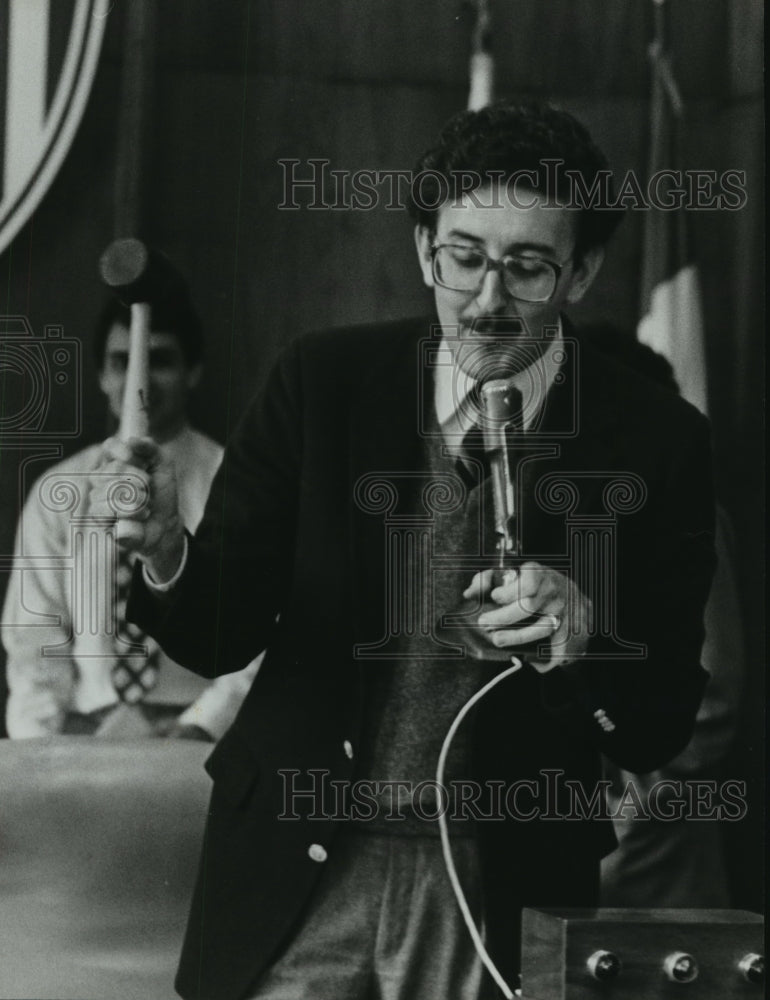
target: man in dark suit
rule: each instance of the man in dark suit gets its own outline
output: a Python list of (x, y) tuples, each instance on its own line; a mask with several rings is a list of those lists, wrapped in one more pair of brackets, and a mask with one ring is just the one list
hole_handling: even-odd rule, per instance
[[(607, 162), (578, 121), (556, 109), (503, 104), (455, 118), (420, 162), (412, 207), (420, 268), (437, 310), (431, 318), (315, 334), (290, 344), (234, 434), (195, 539), (184, 535), (178, 518), (173, 477), (149, 442), (112, 443), (105, 451), (106, 468), (146, 472), (150, 503), (120, 523), (125, 543), (141, 553), (130, 612), (178, 662), (208, 675), (239, 669), (266, 647), (265, 661), (236, 721), (207, 762), (214, 786), (199, 877), (176, 987), (188, 1000), (409, 998), (510, 996), (517, 972), (520, 909), (527, 905), (590, 905), (596, 901), (599, 861), (614, 845), (609, 817), (602, 813), (599, 753), (632, 771), (650, 771), (686, 744), (703, 688), (702, 613), (713, 568), (713, 509), (707, 424), (692, 408), (580, 344), (562, 311), (589, 289), (618, 218), (605, 192), (593, 206), (575, 205), (575, 175), (584, 194), (603, 178)], [(435, 817), (445, 815), (453, 864), (467, 898), (462, 916), (450, 889)], [(485, 971), (461, 917), (484, 923)], [(498, 437), (483, 432), (490, 392), (508, 408), (490, 422)]]

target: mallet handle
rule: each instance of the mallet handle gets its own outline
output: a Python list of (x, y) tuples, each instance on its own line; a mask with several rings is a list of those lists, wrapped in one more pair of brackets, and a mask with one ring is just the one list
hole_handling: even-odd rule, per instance
[(151, 311), (149, 303), (138, 302), (131, 304), (131, 318), (128, 359), (119, 433), (120, 439), (125, 440), (131, 437), (146, 437), (149, 433), (149, 423), (147, 406), (149, 383), (149, 342)]

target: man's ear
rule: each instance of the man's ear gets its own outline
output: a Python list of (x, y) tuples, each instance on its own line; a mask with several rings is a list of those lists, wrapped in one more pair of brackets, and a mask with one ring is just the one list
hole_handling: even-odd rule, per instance
[(199, 363), (188, 369), (187, 374), (187, 386), (189, 390), (194, 389), (199, 384), (202, 374), (203, 369), (202, 364)]
[(423, 278), (424, 284), (429, 288), (434, 288), (431, 247), (433, 239), (433, 232), (424, 226), (419, 224), (415, 226), (414, 233), (415, 244)]
[(574, 304), (580, 301), (593, 283), (600, 269), (604, 259), (604, 247), (594, 247), (584, 253), (580, 262), (574, 271), (566, 298), (569, 303)]

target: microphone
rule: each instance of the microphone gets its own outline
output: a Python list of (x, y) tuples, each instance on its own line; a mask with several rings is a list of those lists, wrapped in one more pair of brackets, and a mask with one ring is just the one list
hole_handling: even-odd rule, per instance
[[(482, 413), (482, 436), (484, 449), (490, 468), (497, 555), (497, 566), (493, 579), (496, 586), (506, 582), (506, 570), (514, 570), (522, 562), (518, 520), (520, 508), (515, 471), (511, 466), (506, 437), (506, 426), (517, 432), (523, 431), (522, 406), (522, 393), (507, 381), (502, 379), (491, 379), (482, 384), (480, 391)], [(541, 642), (536, 640), (514, 648), (514, 653), (523, 658), (536, 652)], [(540, 615), (532, 614), (518, 623), (519, 628), (539, 623)]]
[(519, 556), (519, 544), (517, 534), (517, 524), (518, 508), (515, 479), (511, 469), (505, 430), (507, 426), (512, 424), (515, 430), (521, 430), (521, 393), (507, 381), (500, 379), (490, 379), (481, 386), (480, 395), (482, 410), (482, 434), (484, 450), (489, 461), (493, 494), (494, 525), (497, 538), (498, 564), (500, 568), (508, 564), (511, 558)]

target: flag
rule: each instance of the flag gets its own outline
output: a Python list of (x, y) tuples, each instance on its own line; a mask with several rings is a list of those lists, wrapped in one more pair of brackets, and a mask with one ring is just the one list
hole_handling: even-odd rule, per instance
[[(682, 396), (706, 414), (707, 410), (707, 394), (702, 311), (699, 280), (687, 212), (685, 207), (670, 209), (649, 207), (644, 214), (641, 315), (637, 331), (638, 339), (664, 355), (672, 365)], [(650, 179), (661, 170), (677, 170), (681, 168), (681, 136), (683, 117), (683, 105), (662, 40), (662, 1), (656, 0), (657, 37), (650, 48), (653, 75), (650, 132)]]
[(469, 77), (468, 111), (477, 111), (491, 103), (494, 98), (494, 62), (491, 50), (491, 29), (490, 0), (475, 0), (474, 4), (476, 17), (472, 38)]

